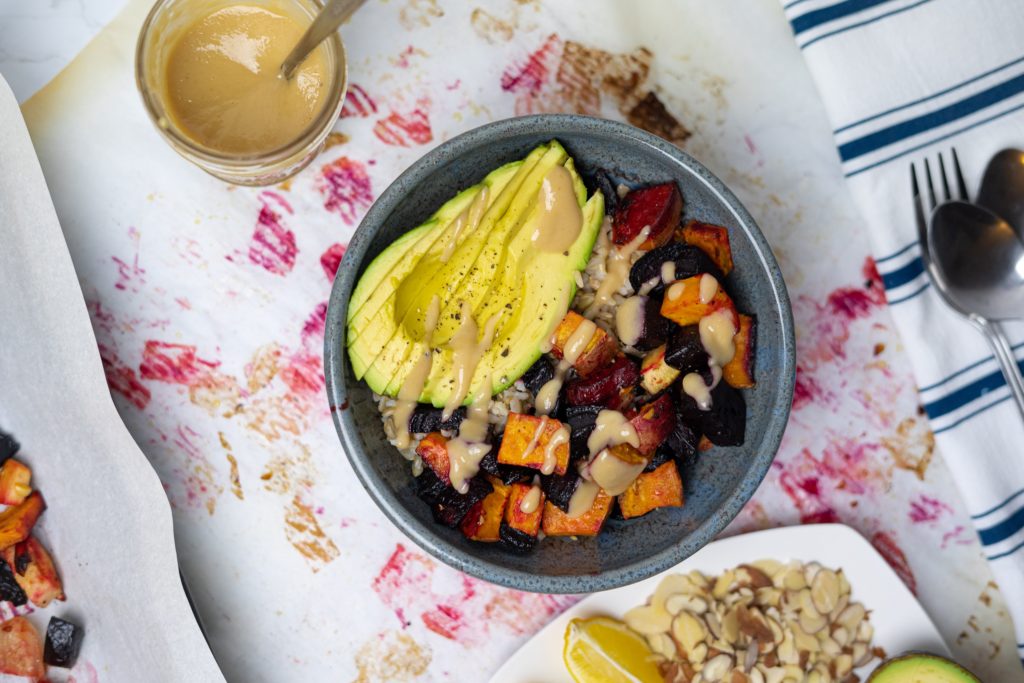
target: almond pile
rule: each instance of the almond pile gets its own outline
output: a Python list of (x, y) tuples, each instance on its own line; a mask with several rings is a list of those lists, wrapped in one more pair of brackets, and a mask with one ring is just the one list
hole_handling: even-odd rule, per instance
[(763, 560), (731, 569), (716, 577), (706, 577), (698, 571), (665, 577), (647, 604), (628, 611), (624, 619), (628, 626), (645, 637), (659, 659), (666, 683), (823, 683), (860, 681), (853, 671), (883, 653), (870, 645), (874, 630), (863, 605), (850, 600), (851, 589), (842, 571), (829, 569), (819, 564)]

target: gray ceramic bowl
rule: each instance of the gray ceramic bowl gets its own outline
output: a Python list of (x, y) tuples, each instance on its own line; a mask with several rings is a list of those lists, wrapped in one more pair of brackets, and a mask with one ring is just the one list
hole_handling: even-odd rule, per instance
[[(459, 570), (500, 585), (535, 592), (581, 593), (608, 589), (644, 579), (680, 562), (706, 544), (732, 520), (763, 479), (778, 448), (788, 418), (795, 374), (793, 327), (787, 292), (772, 251), (749, 214), (727, 188), (699, 163), (669, 143), (633, 127), (610, 121), (572, 115), (539, 115), (501, 121), (472, 130), (441, 145), (408, 168), (376, 201), (353, 236), (333, 285), (326, 325), (325, 364), (329, 402), (342, 445), (363, 486), (388, 518), (425, 551)], [(350, 293), (366, 265), (401, 233), (419, 224), (449, 198), (502, 164), (522, 157), (535, 146), (553, 138), (562, 142), (584, 174), (603, 168), (628, 185), (677, 180), (685, 200), (684, 216), (729, 227), (736, 266), (727, 283), (741, 311), (758, 314), (757, 387), (743, 392), (749, 409), (744, 447), (715, 449), (702, 454), (683, 469), (686, 502), (683, 508), (660, 510), (634, 521), (610, 520), (599, 537), (578, 540), (546, 539), (532, 553), (519, 555), (497, 545), (468, 542), (459, 532), (433, 522), (429, 507), (415, 496), (409, 465), (387, 441), (370, 390), (352, 375), (345, 350), (345, 324)]]

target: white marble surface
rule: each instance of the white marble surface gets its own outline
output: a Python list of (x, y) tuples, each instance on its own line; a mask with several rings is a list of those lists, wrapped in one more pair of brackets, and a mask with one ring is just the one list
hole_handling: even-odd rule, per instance
[(11, 87), (19, 101), (24, 101), (55, 76), (124, 5), (124, 0), (0, 0), (0, 72)]

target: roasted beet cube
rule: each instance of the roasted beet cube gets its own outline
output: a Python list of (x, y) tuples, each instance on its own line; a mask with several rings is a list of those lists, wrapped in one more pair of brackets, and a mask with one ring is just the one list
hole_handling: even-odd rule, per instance
[(555, 370), (553, 364), (547, 357), (542, 355), (522, 376), (521, 378), (528, 391), (535, 396), (546, 383), (555, 377)]
[(607, 332), (571, 309), (555, 329), (551, 340), (552, 344), (551, 353), (555, 358), (563, 359), (567, 348), (576, 344), (583, 345), (582, 349), (569, 349), (571, 355), (578, 352), (571, 365), (581, 377), (586, 377), (599, 368), (605, 366), (619, 354), (618, 343)]
[(409, 422), (409, 432), (415, 434), (423, 434), (431, 432), (445, 431), (454, 432), (458, 430), (466, 415), (466, 407), (458, 407), (447, 420), (443, 420), (443, 409), (421, 404), (414, 409)]
[(650, 249), (664, 244), (670, 239), (679, 222), (683, 206), (683, 200), (675, 181), (629, 191), (623, 199), (613, 216), (612, 241), (617, 245), (624, 245), (634, 240), (645, 227), (649, 227), (649, 233), (639, 249)]
[(709, 256), (697, 247), (677, 242), (672, 242), (646, 253), (634, 263), (630, 271), (629, 279), (634, 291), (640, 292), (646, 283), (651, 283), (648, 294), (656, 297), (662, 293), (667, 282), (685, 279), (703, 273), (710, 273), (721, 281), (721, 273)]
[(674, 458), (670, 449), (666, 448), (664, 443), (657, 448), (643, 471), (646, 472), (652, 472), (666, 462)]
[(581, 477), (573, 468), (564, 475), (553, 475), (542, 478), (541, 488), (547, 500), (563, 510), (568, 510), (569, 501), (581, 482)]
[(595, 191), (600, 191), (604, 198), (605, 209), (606, 213), (613, 215), (620, 201), (618, 193), (618, 183), (606, 169), (598, 169), (593, 175), (592, 182), (590, 183)]
[(616, 309), (616, 333), (622, 343), (641, 351), (647, 351), (663, 344), (676, 325), (660, 314), (661, 298), (637, 295), (629, 298)]
[(519, 552), (526, 552), (530, 551), (535, 547), (537, 540), (537, 536), (529, 534), (514, 528), (502, 521), (499, 532), (501, 541), (506, 548)]
[(478, 502), (484, 499), (493, 489), (492, 485), (482, 477), (477, 476), (469, 480), (469, 490), (463, 495), (450, 486), (445, 487), (438, 495), (432, 507), (434, 520), (452, 528), (458, 527), (461, 522), (471, 508)]
[(624, 395), (622, 392), (633, 388), (639, 379), (639, 372), (634, 362), (624, 355), (620, 355), (610, 364), (602, 366), (586, 378), (580, 377), (570, 382), (566, 389), (566, 399), (570, 405), (602, 405), (613, 409), (622, 406), (630, 396)]
[(667, 393), (662, 395), (656, 400), (642, 407), (635, 415), (631, 416), (630, 423), (634, 428), (639, 440), (638, 451), (645, 456), (652, 455), (660, 445), (667, 440), (675, 427), (677, 419), (677, 415), (671, 398)]
[(682, 461), (693, 456), (696, 452), (699, 436), (678, 414), (675, 426), (666, 439), (658, 449), (657, 454), (663, 453)]
[(708, 367), (709, 357), (701, 341), (698, 324), (694, 324), (683, 327), (677, 327), (669, 338), (666, 347), (665, 362), (683, 373), (698, 371)]
[(438, 432), (432, 432), (422, 439), (416, 447), (416, 452), (420, 457), (425, 465), (429, 467), (437, 476), (440, 480), (447, 484), (450, 483), (450, 462), (447, 450), (447, 439)]
[(10, 602), (17, 606), (24, 605), (28, 600), (27, 596), (16, 580), (13, 568), (5, 561), (0, 558), (0, 601), (5, 601)]
[(72, 668), (76, 662), (81, 646), (84, 635), (82, 627), (70, 622), (55, 617), (51, 617), (47, 627), (47, 631), (45, 643), (44, 660), (48, 665), (66, 668)]
[(494, 446), (482, 459), (480, 463), (480, 470), (495, 477), (506, 485), (531, 479), (537, 472), (529, 468), (500, 464), (497, 460), (498, 446)]
[(684, 421), (692, 425), (698, 430), (712, 443), (719, 446), (735, 446), (742, 445), (744, 441), (746, 418), (746, 406), (741, 393), (723, 381), (711, 390), (712, 405), (708, 411), (701, 410), (694, 399), (680, 389), (680, 415)]
[(13, 436), (0, 429), (0, 465), (8, 459), (16, 455), (20, 449), (20, 444), (15, 440)]

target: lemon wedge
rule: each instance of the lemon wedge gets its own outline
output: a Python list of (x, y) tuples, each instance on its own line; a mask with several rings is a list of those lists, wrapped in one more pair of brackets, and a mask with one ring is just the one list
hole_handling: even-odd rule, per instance
[(596, 617), (588, 619), (573, 619), (566, 628), (563, 655), (564, 663), (576, 683), (663, 683), (663, 678), (656, 663), (655, 656), (643, 638), (618, 620), (606, 617)]

